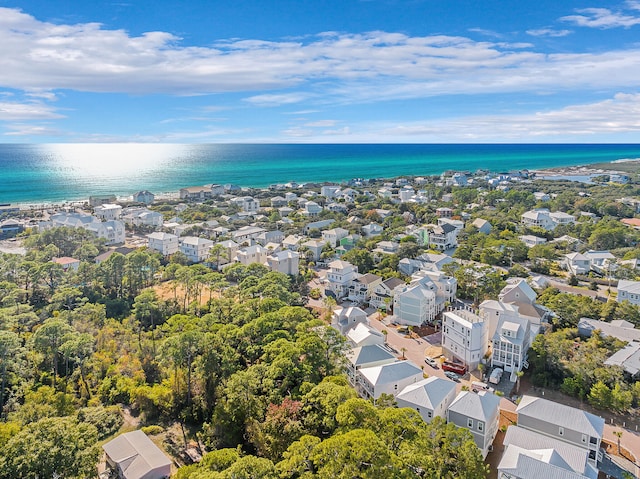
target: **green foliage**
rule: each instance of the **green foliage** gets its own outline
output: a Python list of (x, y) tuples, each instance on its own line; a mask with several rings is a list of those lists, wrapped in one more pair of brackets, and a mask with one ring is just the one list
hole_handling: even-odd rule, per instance
[(124, 421), (118, 407), (114, 406), (106, 407), (100, 406), (81, 408), (77, 414), (78, 422), (91, 424), (96, 427), (99, 439), (103, 439), (116, 433), (120, 428)]
[(156, 435), (161, 434), (164, 430), (165, 429), (161, 426), (157, 425), (148, 425), (150, 426), (145, 426), (141, 428), (142, 432), (143, 432), (147, 435)]

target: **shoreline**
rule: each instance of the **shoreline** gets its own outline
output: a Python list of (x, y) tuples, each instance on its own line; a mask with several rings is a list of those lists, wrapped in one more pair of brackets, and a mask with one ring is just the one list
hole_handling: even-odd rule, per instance
[[(613, 174), (623, 174), (627, 173), (616, 168), (623, 166), (635, 166), (640, 173), (640, 158), (613, 160), (609, 162), (544, 168), (540, 169), (519, 169), (527, 171), (532, 175), (534, 180), (563, 180), (584, 182), (588, 183), (590, 178), (595, 176)], [(17, 207), (21, 211), (39, 211), (48, 209), (69, 208), (86, 208), (89, 204), (89, 198), (72, 199), (44, 201), (24, 201), (7, 203), (12, 207)], [(179, 191), (154, 193), (156, 200), (180, 200)], [(437, 174), (430, 175), (404, 175), (381, 178), (371, 178), (378, 180), (391, 180), (401, 177), (415, 178), (420, 176), (428, 177), (440, 176)], [(132, 195), (116, 196), (116, 203), (132, 202)], [(263, 187), (245, 186), (242, 190), (252, 189), (263, 190), (269, 188)], [(317, 183), (309, 181), (305, 182), (293, 180), (302, 186), (308, 183)], [(330, 182), (322, 182), (327, 183), (343, 184), (345, 180)]]

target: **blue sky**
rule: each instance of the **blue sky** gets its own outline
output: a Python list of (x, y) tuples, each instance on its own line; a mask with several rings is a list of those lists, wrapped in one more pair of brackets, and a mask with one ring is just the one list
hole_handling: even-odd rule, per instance
[(168, 143), (275, 142), (337, 143), (350, 142), (640, 142), (640, 0), (605, 1), (541, 0), (344, 0), (126, 1), (10, 1), (0, 1), (0, 142), (39, 143), (64, 142), (164, 142)]

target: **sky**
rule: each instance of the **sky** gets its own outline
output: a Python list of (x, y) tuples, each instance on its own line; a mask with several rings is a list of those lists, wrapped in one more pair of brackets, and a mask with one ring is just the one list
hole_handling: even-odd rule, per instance
[(640, 0), (536, 0), (224, 0), (81, 0), (0, 0), (0, 143), (100, 143), (111, 142), (196, 143), (600, 143), (640, 143)]

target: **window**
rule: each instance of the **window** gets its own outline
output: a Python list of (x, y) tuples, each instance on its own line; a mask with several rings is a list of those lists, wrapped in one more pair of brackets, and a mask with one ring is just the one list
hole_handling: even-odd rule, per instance
[(477, 428), (479, 432), (483, 432), (484, 428), (484, 423), (479, 421), (477, 424)]
[(597, 444), (597, 438), (595, 437), (590, 437), (590, 444), (595, 445)]
[(431, 412), (433, 411), (428, 411), (427, 413), (427, 417), (430, 418), (432, 418), (433, 413)]
[(582, 435), (581, 439), (582, 443), (586, 444), (587, 442), (587, 435), (583, 434)]
[(563, 436), (564, 434), (564, 429), (563, 427), (559, 427), (559, 432), (558, 432), (560, 436)]
[(473, 427), (473, 419), (469, 418), (468, 417), (467, 424), (468, 428), (472, 429)]

